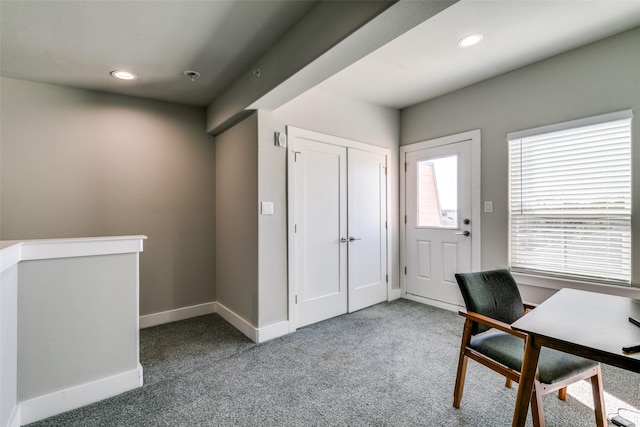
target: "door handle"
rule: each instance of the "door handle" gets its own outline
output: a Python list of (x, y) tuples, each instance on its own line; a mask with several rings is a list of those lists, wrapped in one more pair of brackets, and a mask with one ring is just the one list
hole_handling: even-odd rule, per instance
[(470, 232), (466, 230), (462, 232), (454, 233), (457, 235), (462, 235), (466, 237), (470, 236)]
[(360, 238), (356, 238), (352, 236), (349, 237), (349, 242), (352, 242), (358, 240), (363, 240)]
[(345, 243), (347, 242), (347, 238), (345, 237), (341, 237), (340, 240), (341, 243)]

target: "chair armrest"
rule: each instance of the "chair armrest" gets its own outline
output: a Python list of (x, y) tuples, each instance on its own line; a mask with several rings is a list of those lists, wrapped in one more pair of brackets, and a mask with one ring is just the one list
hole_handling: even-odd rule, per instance
[(511, 325), (508, 324), (478, 313), (472, 312), (462, 309), (458, 311), (460, 315), (470, 320), (499, 330), (510, 334), (523, 339), (527, 339), (527, 334), (519, 331), (517, 331), (511, 328)]

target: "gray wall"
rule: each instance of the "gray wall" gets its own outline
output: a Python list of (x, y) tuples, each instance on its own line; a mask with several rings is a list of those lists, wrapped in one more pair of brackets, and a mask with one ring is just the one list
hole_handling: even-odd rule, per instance
[(217, 249), (216, 268), (216, 301), (235, 313), (254, 326), (258, 326), (258, 123), (257, 114), (255, 113), (216, 137), (215, 147), (216, 193), (215, 236)]
[(138, 341), (136, 296), (138, 276), (138, 253), (23, 261), (17, 266), (20, 286), (18, 294), (18, 400), (22, 401), (138, 369)]
[(17, 318), (17, 307), (18, 269), (17, 265), (13, 265), (0, 273), (0, 375), (2, 379), (0, 383), (0, 426), (7, 426), (15, 415), (14, 411), (17, 407)]
[(148, 235), (144, 250), (140, 257), (140, 314), (144, 315), (207, 302), (215, 301), (215, 203), (214, 138), (204, 133), (206, 111), (202, 109), (65, 87), (1, 78), (1, 150), (0, 239), (9, 240), (120, 235)]
[[(634, 169), (640, 170), (640, 150), (635, 149), (640, 141), (640, 57), (638, 50), (640, 45), (640, 27), (605, 40), (557, 56), (421, 104), (406, 109), (401, 112), (401, 145), (422, 141), (474, 129), (482, 129), (482, 200), (492, 200), (494, 213), (482, 213), (482, 267), (486, 269), (508, 266), (508, 166), (506, 134), (510, 132), (626, 109), (634, 108), (632, 162)], [(640, 194), (640, 174), (634, 173), (633, 185), (635, 195)], [(633, 197), (633, 212), (640, 212), (640, 197)], [(635, 214), (631, 226), (636, 230), (640, 229), (640, 216)], [(636, 268), (633, 279), (634, 284), (640, 284), (640, 268)], [(634, 233), (633, 245), (640, 249), (640, 233)]]
[(259, 292), (258, 296), (259, 314), (258, 328), (287, 320), (288, 307), (287, 216), (287, 194), (286, 190), (287, 180), (287, 149), (283, 147), (276, 147), (274, 141), (274, 131), (285, 133), (285, 126), (276, 121), (271, 114), (259, 110), (258, 115), (258, 201), (274, 202), (274, 215), (259, 215)]

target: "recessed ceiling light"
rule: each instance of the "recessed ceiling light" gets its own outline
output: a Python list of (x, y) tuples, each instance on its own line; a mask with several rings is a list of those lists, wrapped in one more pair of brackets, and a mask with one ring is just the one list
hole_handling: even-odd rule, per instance
[(458, 46), (462, 48), (472, 46), (482, 41), (483, 39), (483, 35), (481, 34), (472, 34), (474, 35), (470, 35), (463, 38), (458, 42)]
[(124, 80), (133, 80), (137, 78), (137, 76), (133, 73), (121, 70), (115, 70), (110, 72), (110, 75), (116, 78)]

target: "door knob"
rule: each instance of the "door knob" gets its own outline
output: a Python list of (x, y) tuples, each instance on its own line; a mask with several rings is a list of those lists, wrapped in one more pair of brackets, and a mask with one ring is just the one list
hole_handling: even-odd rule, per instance
[(470, 232), (466, 230), (465, 231), (456, 233), (456, 235), (462, 235), (466, 237), (468, 237), (470, 234)]
[(345, 243), (347, 242), (347, 238), (345, 237), (341, 237), (340, 240), (341, 243)]
[(356, 238), (352, 236), (349, 237), (349, 242), (352, 242), (357, 240), (361, 240), (361, 238)]

